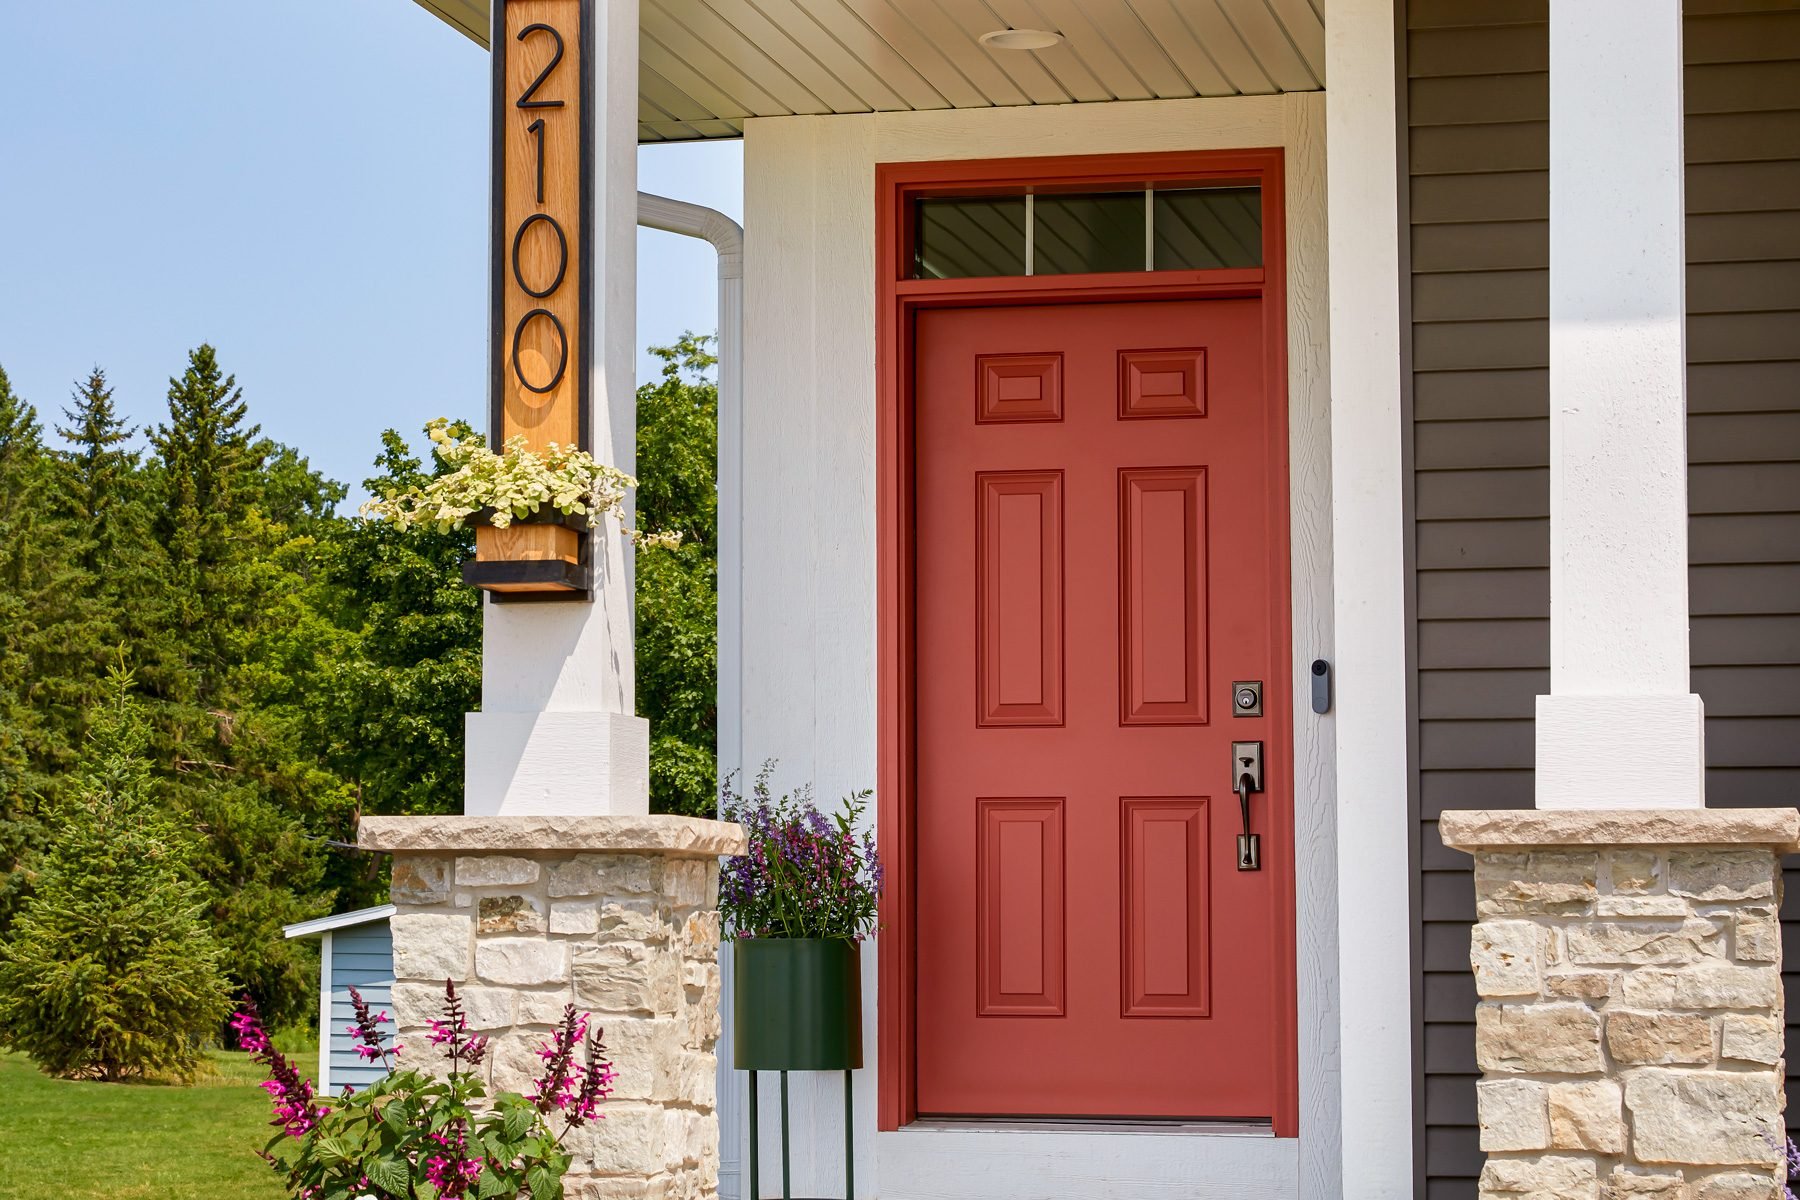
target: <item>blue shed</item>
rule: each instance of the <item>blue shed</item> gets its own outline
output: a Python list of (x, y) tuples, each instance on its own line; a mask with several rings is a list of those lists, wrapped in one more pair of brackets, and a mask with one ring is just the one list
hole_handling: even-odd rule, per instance
[(319, 1040), (320, 1052), (316, 1084), (320, 1094), (339, 1094), (347, 1084), (360, 1089), (382, 1077), (381, 1065), (366, 1063), (355, 1052), (353, 1039), (345, 1030), (354, 1022), (348, 989), (354, 985), (376, 1011), (390, 1010), (394, 975), (390, 918), (396, 910), (393, 905), (385, 905), (284, 926), (286, 938), (320, 938)]

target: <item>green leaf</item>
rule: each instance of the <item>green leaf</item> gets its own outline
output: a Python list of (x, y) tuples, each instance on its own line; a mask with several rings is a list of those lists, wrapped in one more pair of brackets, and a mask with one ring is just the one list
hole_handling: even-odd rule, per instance
[(537, 1113), (534, 1108), (520, 1106), (508, 1109), (505, 1114), (502, 1127), (508, 1140), (516, 1141), (524, 1137), (536, 1125)]
[(533, 1200), (554, 1200), (561, 1195), (560, 1178), (543, 1165), (537, 1165), (530, 1168), (527, 1174), (527, 1183)]
[(410, 1186), (411, 1174), (408, 1164), (398, 1158), (381, 1157), (368, 1161), (365, 1165), (365, 1172), (371, 1183), (382, 1190), (402, 1196)]

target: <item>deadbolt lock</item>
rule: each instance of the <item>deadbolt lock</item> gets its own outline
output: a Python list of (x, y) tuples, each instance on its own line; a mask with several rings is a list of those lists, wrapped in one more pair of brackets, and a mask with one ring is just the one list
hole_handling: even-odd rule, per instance
[(1262, 715), (1263, 685), (1261, 681), (1239, 681), (1232, 683), (1233, 715), (1239, 717), (1258, 717)]

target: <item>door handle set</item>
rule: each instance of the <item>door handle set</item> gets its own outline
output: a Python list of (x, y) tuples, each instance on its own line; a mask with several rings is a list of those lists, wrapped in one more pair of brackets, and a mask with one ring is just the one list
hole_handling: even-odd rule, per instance
[(1251, 794), (1264, 791), (1263, 758), (1263, 743), (1259, 741), (1237, 741), (1232, 743), (1232, 758), (1233, 788), (1238, 797), (1241, 812), (1243, 831), (1237, 838), (1237, 868), (1241, 871), (1257, 871), (1261, 870), (1260, 835), (1251, 832)]

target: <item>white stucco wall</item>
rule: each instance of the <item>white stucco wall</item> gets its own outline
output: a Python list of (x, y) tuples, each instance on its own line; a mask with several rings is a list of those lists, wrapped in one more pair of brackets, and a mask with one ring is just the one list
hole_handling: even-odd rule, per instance
[[(1307, 670), (1313, 658), (1333, 658), (1325, 224), (1324, 96), (1310, 95), (754, 120), (745, 128), (746, 326), (742, 441), (721, 448), (743, 464), (742, 709), (721, 713), (721, 746), (741, 746), (741, 767), (775, 756), (783, 786), (811, 778), (825, 800), (876, 782), (876, 640), (874, 167), (879, 162), (1280, 146), (1286, 149), (1296, 789), (1300, 1096), (1299, 1139), (1180, 1133), (876, 1130), (876, 992), (873, 946), (865, 954), (867, 1068), (857, 1078), (859, 1196), (1004, 1197), (1335, 1198), (1340, 1194), (1334, 720), (1310, 712)], [(841, 1081), (835, 1076), (794, 1076), (796, 1193), (841, 1194)], [(725, 1188), (741, 1187), (741, 1075), (724, 1100)], [(764, 1194), (780, 1194), (773, 1079), (764, 1093)]]

